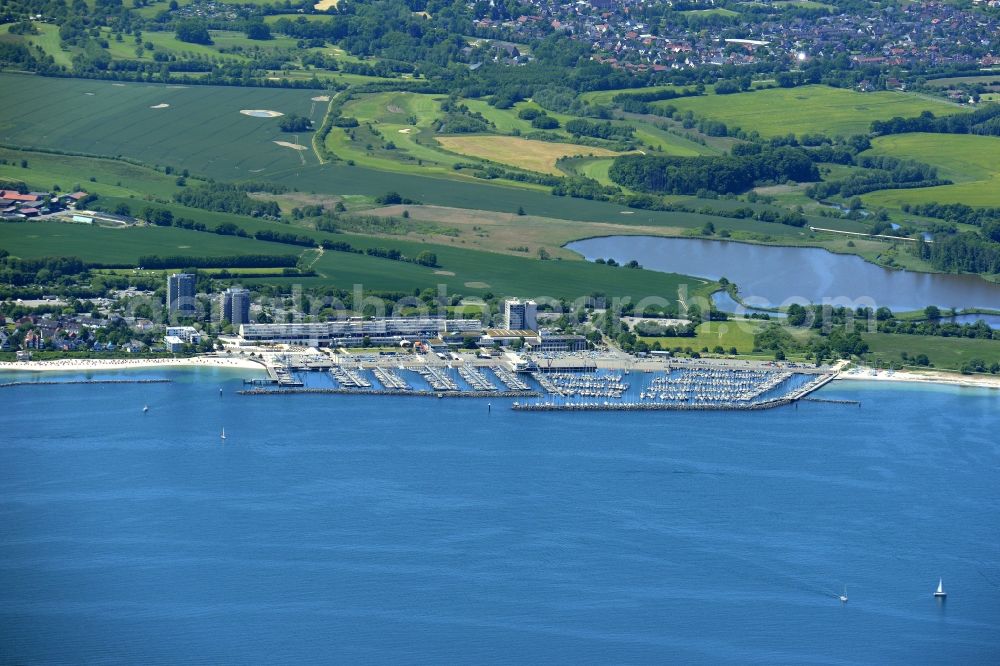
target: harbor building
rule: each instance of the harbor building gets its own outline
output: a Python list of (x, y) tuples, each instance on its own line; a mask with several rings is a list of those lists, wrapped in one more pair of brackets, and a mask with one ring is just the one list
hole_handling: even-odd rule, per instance
[(522, 301), (518, 299), (508, 299), (504, 301), (505, 330), (525, 330), (538, 331), (537, 318), (537, 306), (536, 302), (529, 300)]
[(359, 317), (353, 317), (349, 319), (317, 323), (262, 324), (248, 323), (239, 325), (239, 334), (243, 344), (287, 344), (329, 347), (340, 347), (363, 346), (367, 337), (367, 345), (398, 345), (402, 342), (440, 338), (458, 333), (481, 333), (483, 324), (477, 319), (453, 319), (418, 317), (403, 317), (381, 318), (366, 320)]
[(250, 323), (250, 293), (248, 289), (237, 287), (231, 287), (222, 293), (221, 304), (222, 320), (235, 326)]
[(510, 346), (518, 342), (523, 342), (526, 346), (537, 345), (541, 344), (541, 338), (536, 331), (529, 330), (487, 329), (480, 340), (480, 345), (488, 347), (498, 345), (502, 347)]
[(183, 273), (175, 273), (168, 276), (167, 295), (168, 312), (184, 315), (194, 315), (196, 308), (195, 294), (196, 284), (196, 275)]

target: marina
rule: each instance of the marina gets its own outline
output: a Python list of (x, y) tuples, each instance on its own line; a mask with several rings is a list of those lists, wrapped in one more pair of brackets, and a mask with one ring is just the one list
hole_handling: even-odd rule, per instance
[(831, 368), (813, 368), (769, 362), (741, 363), (719, 359), (656, 361), (606, 356), (583, 360), (573, 357), (543, 359), (544, 367), (534, 359), (518, 359), (518, 363), (457, 357), (446, 362), (426, 355), (337, 355), (328, 364), (312, 358), (306, 363), (281, 355), (267, 368), (269, 378), (245, 380), (240, 396), (305, 394), (485, 398), (491, 397), (516, 399), (507, 406), (516, 411), (760, 410), (791, 404), (807, 396), (837, 376)]

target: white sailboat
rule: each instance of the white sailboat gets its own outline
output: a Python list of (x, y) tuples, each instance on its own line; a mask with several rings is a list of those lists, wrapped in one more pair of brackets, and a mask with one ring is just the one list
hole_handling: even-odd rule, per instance
[(143, 413), (145, 413), (149, 411), (149, 409), (148, 405), (144, 405), (143, 410), (142, 408)]
[(947, 597), (947, 593), (943, 589), (943, 579), (939, 579), (939, 583), (937, 589), (934, 593), (934, 597), (943, 599)]
[(843, 603), (847, 603), (848, 599), (846, 592), (846, 584), (844, 587), (843, 594), (839, 596), (839, 600)]
[(224, 440), (227, 438), (225, 433), (225, 429), (223, 427), (221, 434), (221, 439)]

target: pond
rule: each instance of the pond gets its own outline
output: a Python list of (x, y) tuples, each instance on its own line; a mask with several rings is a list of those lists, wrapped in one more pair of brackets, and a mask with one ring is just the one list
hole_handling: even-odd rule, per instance
[(672, 238), (637, 236), (613, 236), (576, 241), (565, 246), (591, 260), (610, 257), (622, 264), (634, 259), (647, 269), (684, 274), (713, 279), (725, 277), (739, 287), (740, 297), (749, 304), (759, 307), (785, 306), (794, 303), (828, 303), (853, 307), (888, 307), (895, 311), (917, 310), (933, 304), (943, 308), (983, 308), (1000, 309), (1000, 286), (971, 275), (921, 273), (888, 269), (869, 263), (854, 255), (841, 255), (817, 248), (769, 246), (689, 238)]

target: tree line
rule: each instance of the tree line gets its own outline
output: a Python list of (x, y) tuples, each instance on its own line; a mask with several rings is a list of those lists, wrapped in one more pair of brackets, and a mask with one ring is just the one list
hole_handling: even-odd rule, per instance
[(734, 147), (733, 154), (728, 156), (678, 157), (669, 156), (625, 155), (615, 158), (608, 175), (614, 182), (637, 191), (661, 194), (695, 194), (702, 190), (720, 194), (735, 194), (745, 191), (761, 181), (813, 181), (819, 179), (819, 173), (814, 163), (802, 149), (787, 147), (773, 148), (752, 144)]

